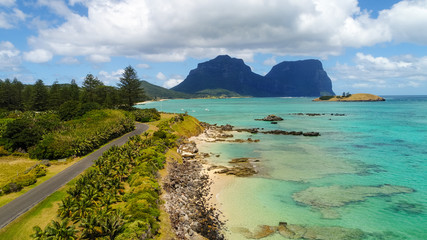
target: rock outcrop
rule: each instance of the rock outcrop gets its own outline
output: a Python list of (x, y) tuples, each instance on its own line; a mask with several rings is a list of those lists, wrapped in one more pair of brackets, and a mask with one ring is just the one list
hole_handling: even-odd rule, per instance
[(280, 117), (272, 114), (270, 115), (269, 115), (265, 117), (262, 119), (256, 119), (254, 120), (261, 121), (272, 121), (276, 122), (279, 121), (283, 121), (283, 118)]

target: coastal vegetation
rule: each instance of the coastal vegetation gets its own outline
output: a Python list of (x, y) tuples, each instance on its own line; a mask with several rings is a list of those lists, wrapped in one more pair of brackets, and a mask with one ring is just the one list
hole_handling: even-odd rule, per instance
[[(190, 132), (198, 132), (202, 129), (196, 120), (190, 116), (178, 115), (173, 115), (168, 119), (157, 121), (157, 130), (145, 136), (136, 136), (132, 138), (122, 147), (113, 147), (95, 162), (94, 166), (85, 172), (67, 191), (66, 196), (62, 199), (57, 212), (57, 216), (44, 228), (36, 226), (32, 235), (33, 239), (67, 238), (90, 239), (98, 238), (115, 239), (153, 239), (159, 235), (160, 229), (161, 200), (160, 198), (161, 190), (158, 173), (165, 165), (167, 155), (177, 157), (175, 153), (170, 155), (170, 151), (176, 151), (179, 137)], [(201, 207), (195, 212), (200, 214), (199, 234), (208, 237), (213, 231), (211, 212), (205, 212), (205, 208)], [(170, 159), (173, 165), (181, 164)], [(206, 189), (207, 184), (201, 189)]]

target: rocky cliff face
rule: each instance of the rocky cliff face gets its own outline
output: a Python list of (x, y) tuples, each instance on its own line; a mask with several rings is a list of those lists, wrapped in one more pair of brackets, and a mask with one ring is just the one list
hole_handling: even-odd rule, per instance
[(186, 79), (180, 84), (171, 89), (174, 90), (189, 93), (195, 93), (207, 89), (224, 89), (238, 93), (242, 95), (257, 96), (261, 95), (254, 91), (255, 87), (263, 84), (263, 77), (252, 72), (249, 66), (244, 63), (242, 59), (232, 58), (226, 55), (222, 55), (215, 58), (215, 59), (202, 63), (198, 64), (198, 67), (190, 72)]
[(312, 60), (290, 61), (285, 61), (275, 65), (269, 73), (265, 76), (266, 80), (266, 85), (271, 87), (271, 89), (274, 95), (289, 96), (312, 96), (331, 95), (335, 95), (332, 89), (332, 85), (331, 80), (323, 69), (322, 64), (319, 60), (310, 59)]
[(310, 96), (331, 95), (333, 94), (331, 81), (323, 69), (320, 61), (316, 60), (308, 60), (293, 62), (283, 62), (277, 65), (264, 77), (252, 72), (249, 66), (244, 63), (242, 59), (237, 59), (225, 55), (219, 56), (212, 60), (198, 64), (198, 67), (190, 72), (186, 79), (180, 84), (173, 88), (172, 90), (190, 93), (194, 93), (208, 89), (224, 89), (235, 92), (241, 95), (260, 97), (299, 96)]

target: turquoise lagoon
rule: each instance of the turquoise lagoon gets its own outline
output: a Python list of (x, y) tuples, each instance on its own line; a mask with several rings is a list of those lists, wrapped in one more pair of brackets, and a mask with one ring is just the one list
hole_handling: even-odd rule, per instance
[[(223, 188), (217, 196), (220, 208), (227, 220), (227, 239), (246, 239), (244, 231), (253, 231), (260, 225), (278, 226), (279, 222), (303, 225), (309, 227), (323, 227), (336, 226), (348, 229), (359, 229), (365, 233), (364, 239), (427, 239), (427, 96), (386, 96), (387, 102), (352, 102), (348, 103), (328, 102), (312, 102), (310, 98), (252, 98), (172, 100), (150, 103), (140, 107), (149, 108), (154, 107), (162, 111), (180, 113), (186, 112), (202, 121), (214, 124), (230, 124), (238, 128), (256, 128), (321, 132), (321, 137), (311, 137), (236, 133), (235, 138), (244, 138), (260, 139), (259, 143), (211, 143), (202, 145), (200, 151), (221, 155), (209, 158), (210, 163), (227, 165), (230, 159), (240, 157), (251, 157), (261, 160), (256, 164), (260, 174), (246, 178), (236, 178)], [(276, 125), (254, 120), (270, 114), (278, 115), (285, 119)], [(395, 192), (383, 192), (380, 187), (386, 184), (391, 185)], [(287, 239), (277, 233), (263, 239)], [(298, 195), (311, 190), (317, 194), (305, 194), (305, 199), (298, 198)], [(297, 113), (319, 113), (324, 115), (316, 116), (298, 115)], [(337, 117), (336, 113), (345, 115)]]

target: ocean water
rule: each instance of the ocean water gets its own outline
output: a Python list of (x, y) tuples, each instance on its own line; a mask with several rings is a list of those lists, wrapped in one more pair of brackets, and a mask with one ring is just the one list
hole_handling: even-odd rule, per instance
[[(237, 178), (221, 190), (217, 197), (221, 209), (227, 220), (227, 239), (247, 239), (249, 232), (255, 232), (259, 225), (279, 226), (279, 221), (304, 226), (320, 238), (321, 234), (331, 235), (331, 239), (339, 239), (339, 232), (357, 229), (364, 232), (363, 239), (427, 239), (427, 96), (386, 96), (387, 102), (352, 102), (348, 103), (326, 102), (313, 102), (308, 98), (259, 98), (171, 100), (146, 104), (139, 107), (148, 108), (154, 107), (161, 111), (180, 113), (187, 112), (201, 121), (220, 124), (230, 124), (238, 128), (256, 128), (320, 132), (321, 136), (312, 137), (238, 133), (235, 138), (244, 138), (260, 139), (259, 143), (211, 143), (203, 145), (201, 151), (220, 155), (209, 159), (212, 163), (227, 165), (231, 158), (248, 157), (259, 159), (257, 167), (260, 173), (252, 177)], [(270, 114), (281, 116), (284, 120), (275, 125), (254, 119), (265, 117)], [(277, 233), (262, 239), (287, 239)], [(317, 116), (299, 115), (295, 113), (319, 113), (325, 115)], [(354, 238), (350, 235), (345, 239), (361, 239), (357, 233)], [(328, 232), (332, 226), (337, 233)], [(345, 115), (337, 117), (336, 113)]]

